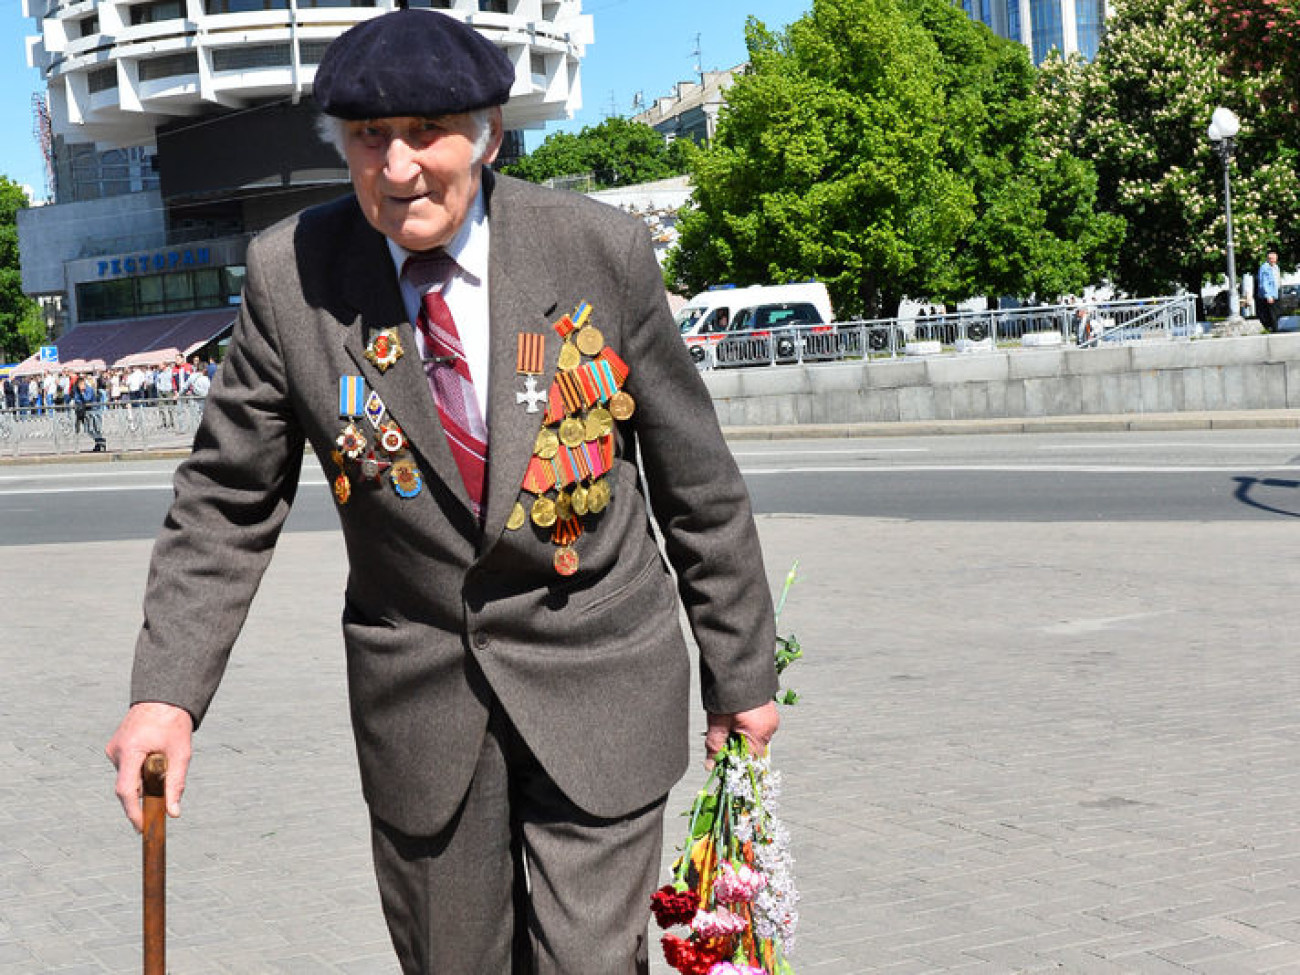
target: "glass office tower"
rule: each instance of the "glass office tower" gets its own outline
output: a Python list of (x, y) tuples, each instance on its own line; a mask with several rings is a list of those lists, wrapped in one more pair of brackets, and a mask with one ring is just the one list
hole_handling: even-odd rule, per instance
[(1030, 50), (1034, 63), (1041, 63), (1053, 49), (1067, 54), (1076, 52), (1088, 59), (1095, 57), (1103, 36), (1107, 5), (1106, 0), (962, 0), (961, 6), (970, 17), (987, 25), (998, 35), (1022, 42)]

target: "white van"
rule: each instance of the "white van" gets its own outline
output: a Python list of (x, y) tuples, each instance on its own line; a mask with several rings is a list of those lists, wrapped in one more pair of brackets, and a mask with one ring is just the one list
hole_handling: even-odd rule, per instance
[(825, 285), (819, 281), (793, 284), (743, 287), (726, 286), (714, 288), (696, 295), (679, 310), (675, 317), (681, 334), (697, 364), (709, 358), (709, 350), (722, 340), (723, 334), (741, 332), (759, 334), (783, 327), (802, 326), (830, 326), (834, 319), (831, 302)]

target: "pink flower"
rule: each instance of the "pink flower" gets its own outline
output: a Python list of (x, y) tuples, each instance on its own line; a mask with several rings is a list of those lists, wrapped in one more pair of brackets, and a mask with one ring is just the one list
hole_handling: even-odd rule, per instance
[(767, 884), (766, 877), (743, 864), (737, 872), (730, 863), (724, 863), (714, 882), (714, 895), (717, 901), (726, 904), (744, 903), (752, 900)]
[(705, 939), (723, 938), (743, 932), (748, 926), (746, 919), (729, 911), (724, 907), (720, 907), (715, 912), (699, 911), (692, 920), (690, 925), (693, 932)]
[(709, 970), (708, 975), (765, 975), (764, 970), (758, 967), (745, 964), (735, 964), (731, 962), (721, 962), (716, 964)]

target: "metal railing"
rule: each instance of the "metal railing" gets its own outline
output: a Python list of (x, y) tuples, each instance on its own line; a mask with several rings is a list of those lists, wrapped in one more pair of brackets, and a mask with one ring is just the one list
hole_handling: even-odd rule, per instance
[(0, 410), (0, 457), (16, 457), (89, 452), (99, 449), (115, 453), (190, 446), (202, 412), (204, 399), (182, 396), (178, 399), (142, 400), (100, 404), (80, 411), (69, 405), (20, 407)]
[(690, 341), (693, 358), (701, 369), (923, 355), (964, 354), (1035, 344), (1075, 345), (1086, 348), (1193, 338), (1202, 333), (1196, 319), (1194, 296), (1173, 297), (965, 312), (910, 319), (855, 320), (828, 325), (802, 325), (745, 332), (731, 332)]

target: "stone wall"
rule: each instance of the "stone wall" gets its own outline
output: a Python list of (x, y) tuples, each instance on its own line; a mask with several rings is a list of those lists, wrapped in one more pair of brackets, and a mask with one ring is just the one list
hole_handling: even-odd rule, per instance
[(709, 371), (704, 376), (723, 426), (809, 424), (1157, 413), (1192, 411), (1300, 408), (1300, 334), (1278, 334), (1086, 349), (1030, 349), (911, 359), (893, 359)]

